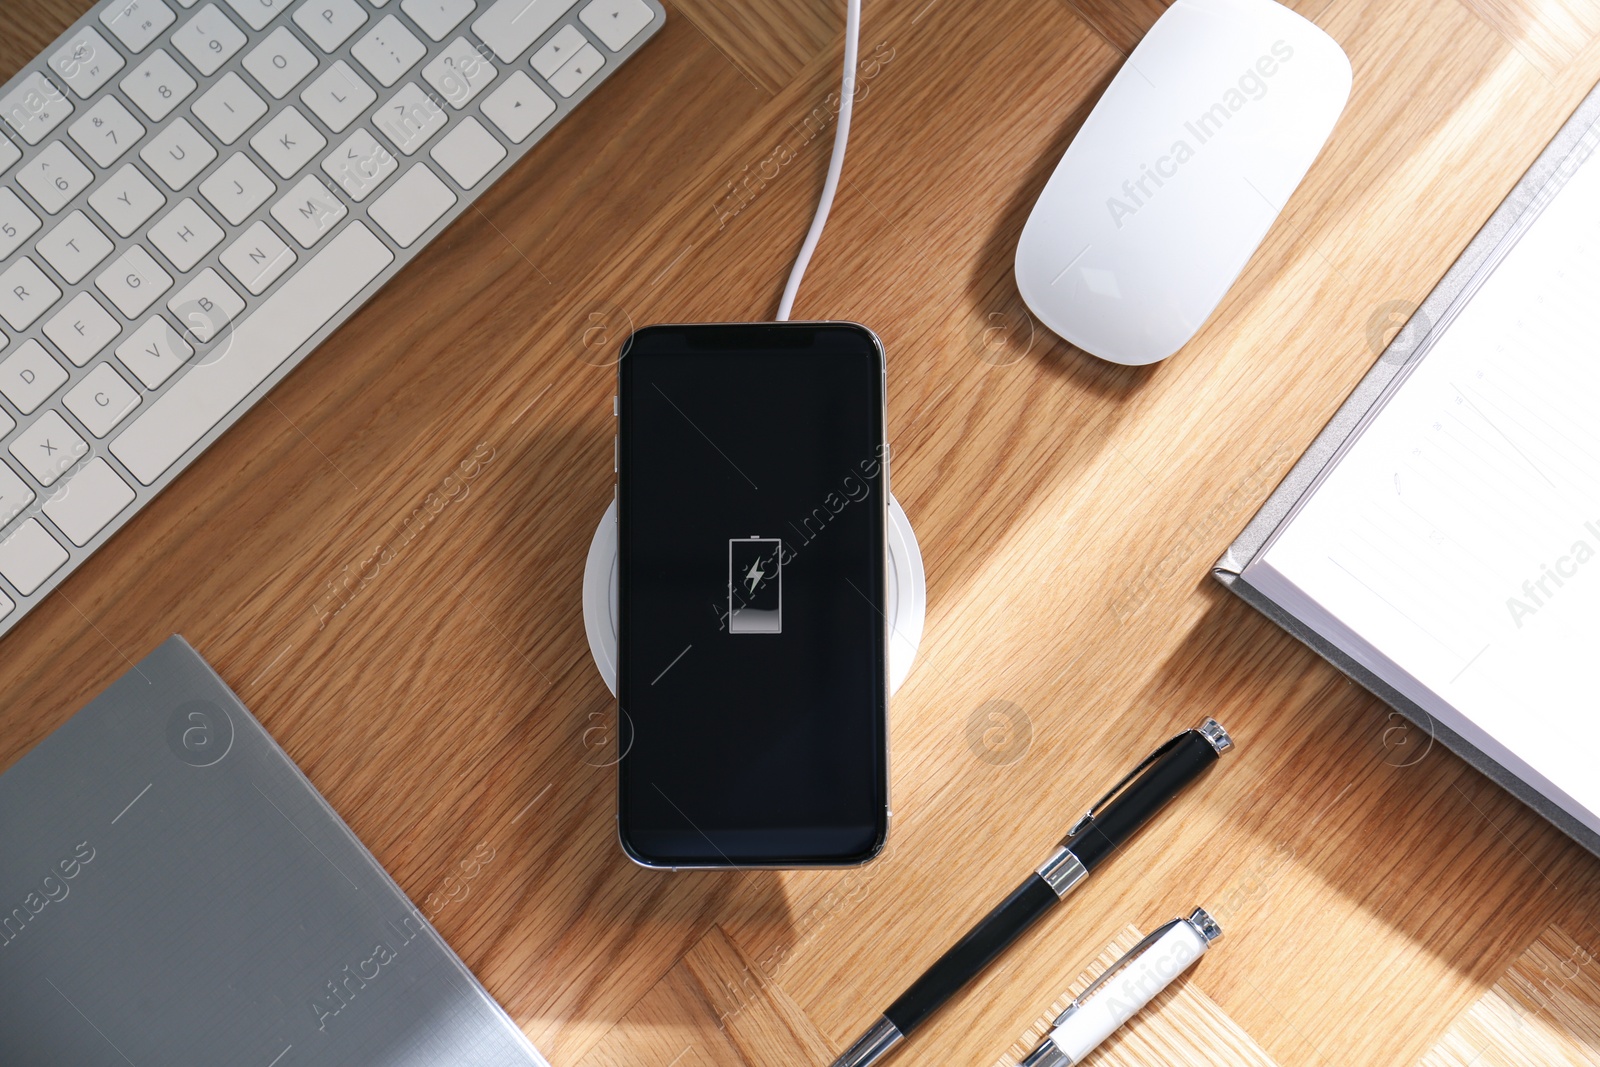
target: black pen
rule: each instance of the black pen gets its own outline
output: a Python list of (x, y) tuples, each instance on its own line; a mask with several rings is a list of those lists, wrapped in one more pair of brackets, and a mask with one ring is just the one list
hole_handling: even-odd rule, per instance
[(1234, 745), (1222, 726), (1209, 717), (1196, 729), (1184, 731), (1165, 742), (1122, 779), (1075, 824), (1052, 855), (1012, 893), (926, 971), (831, 1067), (866, 1067), (885, 1056), (1149, 821), (1164, 805)]

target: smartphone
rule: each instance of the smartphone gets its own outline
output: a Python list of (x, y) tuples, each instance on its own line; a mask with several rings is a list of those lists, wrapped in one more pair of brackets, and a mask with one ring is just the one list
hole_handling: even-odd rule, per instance
[(867, 862), (882, 850), (888, 831), (886, 524), (889, 486), (884, 353), (876, 335), (858, 324), (826, 322), (652, 326), (630, 335), (619, 363), (617, 470), (618, 518), (618, 699), (623, 754), (618, 764), (618, 832), (623, 849), (637, 862), (651, 867), (841, 866)]

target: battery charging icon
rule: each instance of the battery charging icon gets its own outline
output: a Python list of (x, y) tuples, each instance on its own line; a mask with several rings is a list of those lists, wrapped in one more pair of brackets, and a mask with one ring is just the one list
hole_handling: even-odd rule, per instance
[(750, 537), (729, 540), (729, 633), (753, 633), (776, 634), (782, 632), (781, 538)]

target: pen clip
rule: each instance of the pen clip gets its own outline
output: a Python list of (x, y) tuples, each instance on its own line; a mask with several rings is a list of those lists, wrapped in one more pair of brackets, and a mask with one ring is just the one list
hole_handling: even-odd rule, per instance
[(1107, 793), (1094, 803), (1067, 833), (1066, 840), (1070, 840), (1090, 823), (1098, 812), (1128, 786), (1135, 778), (1193, 731), (1185, 730), (1164, 742), (1148, 755), (1132, 770), (1109, 789)]
[(1076, 996), (1055, 1020), (1053, 1025), (1058, 1026), (1083, 1006), (1102, 986), (1135, 961), (1171, 930), (1182, 924), (1193, 925), (1207, 945), (1221, 935), (1221, 929), (1204, 909), (1197, 907), (1191, 916), (1174, 918), (1148, 934), (1119, 958)]

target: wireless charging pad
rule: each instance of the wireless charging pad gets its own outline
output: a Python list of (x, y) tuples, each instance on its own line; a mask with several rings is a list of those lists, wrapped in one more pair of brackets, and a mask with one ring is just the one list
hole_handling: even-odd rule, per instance
[[(921, 554), (907, 515), (891, 495), (888, 510), (888, 558), (887, 591), (890, 631), (889, 662), (889, 692), (896, 692), (911, 670), (924, 629), (926, 601), (925, 576)], [(618, 631), (618, 556), (617, 503), (611, 501), (591, 541), (585, 567), (583, 587), (583, 614), (588, 643), (596, 666), (611, 692), (616, 694)]]

